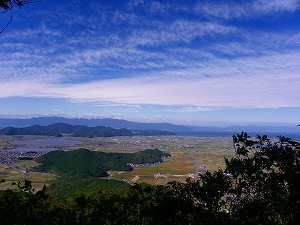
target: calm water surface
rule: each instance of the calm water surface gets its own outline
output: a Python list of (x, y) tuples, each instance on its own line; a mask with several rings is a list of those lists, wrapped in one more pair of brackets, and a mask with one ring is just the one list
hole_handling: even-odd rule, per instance
[(15, 145), (19, 145), (15, 148), (8, 151), (20, 152), (33, 151), (42, 152), (47, 151), (52, 151), (56, 150), (60, 147), (74, 146), (82, 144), (82, 142), (80, 141), (73, 140), (69, 140), (62, 138), (47, 138), (43, 139), (23, 140), (18, 140), (9, 142), (9, 143)]

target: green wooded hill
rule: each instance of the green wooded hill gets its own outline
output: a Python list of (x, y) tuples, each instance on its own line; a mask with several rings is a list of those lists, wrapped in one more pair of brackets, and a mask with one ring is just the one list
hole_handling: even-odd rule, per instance
[(64, 123), (56, 123), (51, 125), (46, 126), (36, 125), (21, 128), (9, 127), (0, 130), (0, 135), (35, 135), (58, 136), (63, 136), (60, 134), (70, 134), (75, 137), (103, 137), (126, 136), (139, 136), (160, 135), (173, 135), (175, 134), (167, 131), (151, 130), (139, 130), (131, 131), (124, 128), (118, 129), (107, 127), (101, 126), (89, 127), (81, 125), (72, 125)]
[(108, 176), (106, 171), (110, 170), (121, 171), (130, 171), (133, 169), (128, 163), (138, 164), (153, 163), (157, 163), (162, 162), (162, 157), (169, 157), (170, 154), (162, 152), (157, 149), (148, 149), (140, 152), (134, 153), (109, 153), (93, 151), (90, 151), (86, 149), (79, 149), (74, 151), (53, 151), (46, 154), (36, 159), (37, 162), (42, 164), (35, 168), (36, 171), (45, 172), (50, 172), (58, 174), (61, 176), (67, 176), (102, 177)]

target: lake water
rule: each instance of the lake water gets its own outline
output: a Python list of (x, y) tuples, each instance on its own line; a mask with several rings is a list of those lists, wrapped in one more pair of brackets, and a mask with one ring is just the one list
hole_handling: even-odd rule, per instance
[[(190, 136), (209, 137), (232, 137), (232, 135), (241, 134), (242, 131), (185, 131), (181, 132), (175, 132), (179, 135), (186, 136)], [(262, 131), (256, 131), (258, 132), (251, 131), (247, 131), (248, 135), (252, 136), (250, 137), (255, 137), (258, 135), (266, 135), (270, 138), (275, 138), (279, 136), (283, 136), (291, 138), (295, 140), (300, 140), (300, 132), (282, 132), (276, 131), (278, 132)]]
[(9, 142), (9, 143), (15, 145), (19, 145), (15, 148), (7, 151), (22, 152), (30, 151), (45, 152), (57, 150), (60, 147), (74, 146), (82, 144), (82, 142), (80, 141), (73, 140), (69, 140), (62, 138), (47, 138), (43, 139), (23, 140), (18, 140)]

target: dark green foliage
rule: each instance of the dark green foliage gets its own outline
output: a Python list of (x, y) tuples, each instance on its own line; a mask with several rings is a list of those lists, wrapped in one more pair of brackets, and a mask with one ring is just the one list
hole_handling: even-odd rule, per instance
[(106, 158), (106, 153), (89, 151), (85, 149), (78, 149), (80, 150), (66, 152), (64, 151), (53, 151), (46, 154), (36, 159), (36, 161), (42, 164), (37, 167), (36, 170), (42, 172), (50, 172), (57, 173), (62, 176), (77, 176), (79, 175), (89, 177), (103, 177), (108, 176), (106, 171), (111, 169), (114, 170), (125, 170), (130, 171), (131, 167), (123, 163), (117, 162), (117, 161), (113, 163), (112, 159), (109, 157)]
[[(128, 217), (128, 221), (126, 224), (159, 224), (181, 224), (177, 217), (176, 211), (178, 210), (177, 205), (175, 199), (171, 196), (171, 191), (168, 186), (153, 186), (146, 184), (137, 184), (132, 187), (130, 192), (128, 193), (129, 199), (129, 207), (130, 213)], [(188, 224), (187, 222), (183, 224)]]
[(165, 153), (157, 149), (146, 149), (146, 150), (138, 152), (132, 154), (116, 153), (110, 153), (111, 156), (115, 157), (120, 160), (127, 163), (138, 164), (144, 164), (148, 163), (151, 164), (155, 163), (159, 163), (163, 161), (162, 157), (168, 157), (172, 156), (168, 153)]
[(186, 224), (229, 224), (230, 219), (229, 215), (226, 211), (227, 202), (224, 197), (227, 193), (231, 186), (231, 182), (229, 177), (224, 174), (223, 171), (220, 170), (213, 173), (208, 172), (204, 174), (200, 174), (200, 178), (197, 180), (187, 179), (185, 183), (178, 182), (174, 182), (170, 183), (170, 188), (172, 191), (172, 195), (176, 202), (178, 208), (177, 212), (179, 220), (183, 222), (178, 224), (185, 224), (184, 221), (189, 222)]
[(128, 163), (142, 164), (143, 163), (152, 163), (161, 162), (163, 157), (171, 156), (167, 153), (164, 153), (159, 150), (155, 149), (150, 149), (140, 152), (127, 154), (125, 153), (107, 153), (94, 151), (90, 151), (85, 149), (80, 149), (73, 151), (53, 151), (46, 154), (36, 159), (37, 162), (42, 163), (35, 170), (42, 172), (50, 172), (57, 173), (62, 176), (79, 176), (77, 175), (88, 177), (104, 177), (109, 175), (105, 172), (109, 170), (122, 171), (131, 171), (132, 167)]
[(23, 157), (18, 157), (18, 160), (33, 160), (33, 158), (28, 156), (21, 156)]
[(111, 191), (120, 192), (124, 192), (131, 186), (126, 182), (117, 180), (100, 178), (73, 177), (70, 178), (58, 179), (49, 186), (48, 192), (51, 196), (56, 197), (65, 198), (78, 196), (83, 194), (94, 193), (107, 190)]
[(8, 191), (0, 191), (0, 224), (29, 225), (37, 225), (44, 224), (42, 225), (59, 224), (76, 224), (76, 212), (74, 209), (72, 202), (61, 200), (50, 199), (47, 195), (44, 190), (36, 194), (20, 191), (6, 190)]
[(299, 220), (300, 210), (300, 144), (288, 138), (283, 137), (279, 137), (279, 141), (273, 143), (268, 139), (266, 135), (262, 136), (257, 136), (256, 140), (252, 140), (244, 131), (241, 135), (233, 136), (234, 145), (236, 149), (236, 157), (232, 159), (226, 159), (226, 171), (232, 176), (233, 186), (229, 191), (231, 205), (230, 210), (231, 216), (238, 220), (242, 220), (248, 224), (296, 224)]
[(0, 0), (0, 8), (2, 8), (7, 11), (8, 10), (12, 9), (15, 6), (21, 7), (22, 6), (25, 4), (27, 4), (32, 2), (34, 1), (26, 0)]

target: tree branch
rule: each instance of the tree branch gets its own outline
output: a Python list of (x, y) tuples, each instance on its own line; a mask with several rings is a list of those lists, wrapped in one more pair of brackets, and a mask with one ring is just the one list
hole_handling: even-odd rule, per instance
[[(2, 14), (6, 13), (11, 10), (16, 6), (17, 7), (21, 7), (26, 4), (30, 4), (38, 2), (40, 2), (40, 0), (0, 0), (0, 9), (2, 9), (2, 11), (0, 11), (0, 14)], [(3, 31), (7, 28), (12, 21), (13, 17), (12, 15), (10, 19), (4, 28), (0, 31), (0, 36), (2, 36)]]
[(7, 28), (12, 21), (13, 17), (13, 14), (10, 19), (6, 25), (0, 32), (0, 36), (2, 36), (2, 32)]

